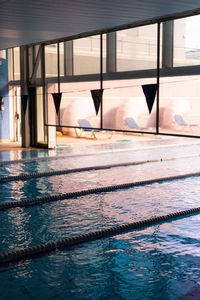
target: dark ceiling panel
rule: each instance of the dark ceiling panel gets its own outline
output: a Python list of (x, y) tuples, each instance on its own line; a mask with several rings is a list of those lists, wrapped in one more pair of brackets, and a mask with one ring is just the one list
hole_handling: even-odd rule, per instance
[(1, 49), (59, 38), (70, 36), (81, 33), (110, 28), (126, 24), (162, 16), (173, 14), (190, 10), (198, 9), (200, 4), (199, 0), (193, 0), (189, 1), (181, 0), (178, 1), (170, 0), (107, 0), (34, 0), (0, 0), (0, 49)]

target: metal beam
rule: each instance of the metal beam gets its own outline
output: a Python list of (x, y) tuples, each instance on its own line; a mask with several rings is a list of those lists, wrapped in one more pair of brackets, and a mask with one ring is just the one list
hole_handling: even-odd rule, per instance
[[(20, 76), (21, 91), (21, 95), (28, 95), (28, 48), (27, 46), (24, 46), (20, 47), (20, 72), (21, 78)], [(22, 121), (21, 119), (22, 125), (22, 146), (25, 147), (29, 147), (30, 145), (30, 128), (29, 109), (29, 98), (28, 98), (26, 111), (25, 113), (23, 109), (21, 109), (21, 115)]]
[(64, 42), (64, 76), (72, 76), (73, 74), (73, 41), (66, 41), (68, 42)]
[(162, 67), (164, 68), (168, 68), (173, 67), (173, 56), (174, 38), (174, 21), (168, 21), (163, 23), (163, 27), (162, 42)]
[(33, 66), (33, 70), (32, 74), (30, 78), (30, 84), (34, 84), (34, 83), (36, 79), (38, 69), (41, 59), (41, 45), (39, 45), (39, 49), (37, 55)]
[(107, 50), (106, 65), (106, 69), (108, 73), (111, 72), (116, 72), (116, 39), (116, 32), (110, 32), (112, 33), (107, 33), (106, 38), (107, 38), (107, 42), (106, 46)]

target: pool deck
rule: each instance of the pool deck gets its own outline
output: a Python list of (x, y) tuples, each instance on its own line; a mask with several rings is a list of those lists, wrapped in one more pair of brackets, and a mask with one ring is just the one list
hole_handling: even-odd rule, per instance
[[(111, 138), (105, 133), (100, 133), (97, 137), (96, 139), (88, 137), (79, 137), (67, 136), (57, 137), (57, 147), (67, 147), (72, 146), (70, 147), (77, 146), (85, 145), (91, 146), (98, 145), (113, 144), (118, 143), (116, 144), (125, 143), (131, 143), (145, 141), (150, 141), (158, 139), (158, 140), (162, 139), (174, 139), (174, 137), (164, 136), (152, 134), (144, 135), (146, 134), (122, 134), (114, 133)], [(21, 146), (21, 142), (4, 142), (0, 141), (0, 151), (18, 150), (29, 151), (34, 149), (35, 151), (36, 149), (40, 150), (41, 148), (30, 147), (28, 148), (24, 148)]]
[[(101, 132), (96, 137), (98, 138), (91, 138), (90, 136), (78, 137), (69, 136), (65, 135), (61, 137), (57, 137), (57, 147), (52, 150), (54, 154), (52, 155), (57, 155), (55, 150), (64, 149), (69, 153), (73, 152), (82, 153), (90, 151), (97, 152), (105, 147), (112, 147), (117, 149), (124, 148), (134, 148), (137, 146), (142, 148), (147, 146), (149, 144), (156, 146), (157, 143), (168, 144), (168, 145), (176, 143), (183, 142), (187, 144), (199, 142), (199, 139), (194, 138), (190, 138), (170, 136), (151, 134), (124, 134), (115, 132), (110, 139), (108, 133)], [(12, 153), (13, 159), (18, 159), (21, 157), (20, 153), (24, 151), (28, 153), (34, 150), (46, 150), (43, 148), (38, 148), (34, 147), (24, 148), (21, 146), (21, 142), (0, 142), (0, 152), (2, 155), (0, 158), (0, 162), (4, 156), (3, 153)], [(50, 150), (49, 154), (50, 156), (51, 149), (45, 149)]]

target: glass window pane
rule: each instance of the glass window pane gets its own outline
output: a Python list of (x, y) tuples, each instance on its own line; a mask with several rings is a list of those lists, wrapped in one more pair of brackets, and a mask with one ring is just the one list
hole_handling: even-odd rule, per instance
[[(60, 111), (57, 117), (53, 98), (51, 94), (57, 92), (57, 84), (47, 84), (46, 111), (46, 123), (50, 125), (73, 126), (81, 126), (78, 121), (83, 119), (90, 122), (91, 127), (100, 128), (100, 112), (96, 116), (93, 100), (91, 94), (91, 89), (99, 89), (100, 84), (97, 80), (96, 82), (85, 82), (61, 83), (60, 87), (62, 94), (60, 106)], [(75, 134), (74, 129), (67, 128), (63, 127), (62, 130), (64, 134)]]
[[(42, 46), (39, 45), (37, 45), (33, 48), (35, 48), (34, 54), (35, 54), (34, 62), (36, 65), (37, 69), (36, 74), (36, 78), (41, 78), (41, 53), (40, 49), (41, 51), (40, 47)], [(39, 52), (40, 50), (40, 54)]]
[(174, 21), (174, 66), (182, 66), (199, 65), (200, 63), (200, 34), (199, 36), (200, 28), (200, 15), (190, 17), (186, 18), (180, 19)]
[(8, 75), (9, 81), (10, 81), (14, 80), (13, 67), (13, 63), (14, 63), (13, 59), (14, 55), (14, 51), (12, 47), (11, 49), (8, 50)]
[(103, 127), (106, 129), (112, 129), (132, 131), (145, 131), (156, 132), (156, 98), (150, 115), (149, 113), (145, 97), (144, 95), (142, 87), (143, 84), (152, 84), (156, 83), (156, 78), (148, 78), (146, 79), (136, 79), (108, 81), (104, 82), (103, 105)]
[(49, 125), (54, 125), (58, 124), (58, 120), (59, 121), (56, 115), (56, 111), (54, 102), (53, 98), (52, 93), (57, 93), (58, 91), (58, 84), (56, 83), (48, 84), (46, 84), (46, 93), (45, 110), (45, 123)]
[(139, 70), (152, 69), (156, 68), (157, 64), (157, 24), (140, 27), (119, 31), (117, 33), (117, 72), (124, 71)]
[(69, 40), (71, 41), (65, 41), (67, 42), (60, 43), (60, 75), (63, 76), (72, 76), (73, 74), (73, 40)]
[[(100, 110), (97, 116), (95, 110), (93, 100), (91, 94), (91, 89), (99, 89), (100, 82), (96, 81), (97, 82), (81, 82), (65, 83), (61, 83), (62, 99), (60, 107), (60, 114), (61, 126), (80, 126), (82, 125), (78, 122), (83, 119), (89, 121), (91, 127), (98, 128), (100, 127)], [(66, 133), (73, 131), (73, 135), (75, 130), (71, 130), (63, 127), (63, 132)]]
[(107, 45), (106, 40), (106, 34), (103, 34), (102, 37), (103, 46), (102, 49), (102, 58), (103, 62), (102, 60), (103, 68), (103, 73), (107, 72), (106, 71), (106, 54), (107, 56), (106, 51), (106, 43)]
[(20, 80), (20, 49), (21, 48), (18, 47), (14, 48), (14, 80)]
[(40, 143), (46, 143), (47, 141), (47, 137), (45, 133), (44, 118), (44, 113), (43, 96), (43, 89), (42, 87), (38, 87), (36, 91), (36, 99), (37, 121), (37, 142)]
[(57, 77), (58, 73), (58, 67), (57, 62), (58, 64), (57, 53), (58, 53), (57, 48), (57, 44), (50, 44), (52, 45), (45, 46), (45, 71), (46, 77)]
[(95, 35), (97, 36), (92, 36), (85, 38), (74, 40), (74, 75), (91, 74), (99, 73), (100, 71), (100, 35)]
[(160, 79), (160, 101), (159, 120), (160, 132), (167, 133), (183, 134), (196, 135), (200, 135), (200, 105), (199, 101), (200, 97), (200, 76), (179, 76), (175, 77), (164, 77)]
[(60, 76), (64, 76), (64, 43), (59, 43), (59, 55), (60, 69)]
[(35, 47), (31, 46), (28, 48), (28, 53), (29, 67), (29, 79), (31, 79), (33, 71), (33, 48)]

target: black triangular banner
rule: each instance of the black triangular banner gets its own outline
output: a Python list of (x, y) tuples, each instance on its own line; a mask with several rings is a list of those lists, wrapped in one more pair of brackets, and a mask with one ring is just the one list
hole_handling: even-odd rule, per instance
[(61, 99), (62, 95), (62, 93), (52, 93), (53, 99), (54, 99), (54, 103), (56, 111), (57, 116), (59, 111)]
[(97, 115), (102, 101), (103, 89), (99, 89), (95, 90), (91, 90), (91, 92), (95, 108), (96, 114)]
[(26, 112), (27, 104), (28, 96), (29, 95), (21, 95), (21, 103), (24, 115)]
[(142, 85), (142, 87), (144, 94), (146, 98), (147, 105), (149, 110), (149, 113), (151, 113), (155, 98), (156, 92), (157, 92), (158, 84), (148, 84), (146, 85)]

